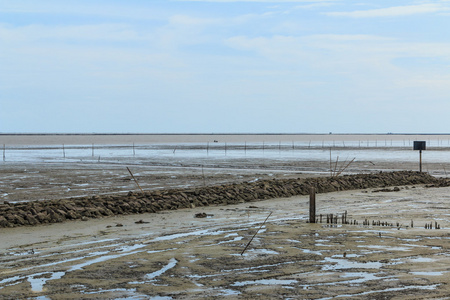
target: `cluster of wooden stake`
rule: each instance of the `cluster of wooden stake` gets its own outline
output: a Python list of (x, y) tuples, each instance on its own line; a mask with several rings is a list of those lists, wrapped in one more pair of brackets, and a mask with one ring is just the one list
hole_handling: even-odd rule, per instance
[[(426, 223), (425, 225), (425, 229), (433, 229), (433, 222), (429, 223), (431, 224)], [(435, 220), (434, 224), (435, 223), (434, 229), (441, 229), (440, 224), (438, 224)]]
[[(320, 214), (315, 223), (324, 223), (326, 219), (326, 224), (330, 224), (332, 225), (341, 223), (347, 225), (361, 225), (357, 220), (347, 220), (347, 211), (346, 211), (340, 215), (338, 214), (328, 214), (324, 215)], [(394, 223), (386, 221), (374, 220), (371, 221), (366, 218), (362, 223), (363, 226), (371, 226), (392, 227), (400, 228), (404, 226), (398, 222)], [(433, 228), (433, 222), (425, 224), (425, 229), (441, 229), (440, 225), (435, 220)], [(410, 228), (414, 228), (414, 221), (411, 219)]]

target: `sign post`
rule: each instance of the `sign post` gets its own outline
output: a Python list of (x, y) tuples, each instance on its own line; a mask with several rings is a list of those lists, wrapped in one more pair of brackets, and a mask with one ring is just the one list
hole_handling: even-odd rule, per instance
[(419, 150), (419, 154), (420, 158), (419, 163), (419, 169), (422, 174), (422, 150), (426, 150), (426, 141), (414, 141), (413, 146), (413, 150)]

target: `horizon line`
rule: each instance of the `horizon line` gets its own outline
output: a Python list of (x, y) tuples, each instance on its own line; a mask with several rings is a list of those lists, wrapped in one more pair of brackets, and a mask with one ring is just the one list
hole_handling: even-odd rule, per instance
[(87, 135), (111, 135), (109, 136), (118, 135), (450, 135), (450, 133), (395, 133), (391, 132), (383, 133), (335, 133), (331, 132), (327, 133), (265, 133), (261, 132), (257, 133), (244, 133), (246, 132), (240, 133), (98, 133), (94, 132), (90, 133), (41, 133), (28, 133), (24, 132), (20, 133), (4, 133), (0, 132), (0, 135), (4, 136), (19, 135), (43, 136), (48, 135), (70, 136)]

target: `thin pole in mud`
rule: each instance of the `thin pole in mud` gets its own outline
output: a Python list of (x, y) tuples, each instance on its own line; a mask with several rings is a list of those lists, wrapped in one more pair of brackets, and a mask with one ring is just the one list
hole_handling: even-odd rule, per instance
[(422, 173), (422, 150), (419, 150), (420, 158), (420, 163), (419, 170), (420, 168), (420, 173)]
[(6, 146), (7, 145), (3, 144), (3, 159), (4, 163), (6, 159), (6, 153), (5, 155), (6, 150)]
[(246, 142), (245, 140), (244, 147), (244, 151), (246, 155), (247, 148), (246, 146)]
[(135, 143), (133, 143), (133, 156), (135, 156)]
[(128, 167), (126, 167), (128, 171), (132, 177), (138, 187), (141, 191), (144, 196), (145, 196), (145, 194), (143, 190), (136, 179), (131, 171)]
[(207, 152), (207, 155), (209, 155), (209, 142), (207, 142), (207, 150), (206, 148)]
[(94, 144), (92, 144), (92, 157), (94, 157)]
[(311, 186), (310, 191), (309, 210), (309, 223), (316, 223), (316, 203), (315, 194), (316, 196), (315, 188)]
[(330, 146), (330, 175), (333, 176), (332, 163), (332, 157), (331, 159), (332, 155), (332, 150)]
[(270, 213), (265, 220), (261, 225), (254, 235), (252, 237), (249, 242), (241, 253), (241, 257), (243, 255), (246, 250), (249, 246), (256, 235), (266, 222), (271, 215), (272, 213), (271, 211)]
[(65, 148), (64, 144), (62, 144), (63, 156), (63, 158), (67, 157), (65, 155)]
[(202, 171), (203, 185), (206, 186), (205, 176), (204, 173), (204, 168), (202, 164)]

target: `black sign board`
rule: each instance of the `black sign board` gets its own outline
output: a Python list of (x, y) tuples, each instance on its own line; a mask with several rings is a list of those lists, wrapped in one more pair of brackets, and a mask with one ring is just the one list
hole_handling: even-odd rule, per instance
[(413, 150), (426, 150), (426, 142), (424, 141), (414, 141), (413, 146)]

